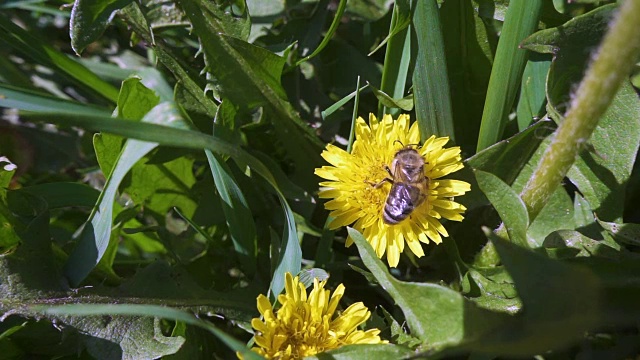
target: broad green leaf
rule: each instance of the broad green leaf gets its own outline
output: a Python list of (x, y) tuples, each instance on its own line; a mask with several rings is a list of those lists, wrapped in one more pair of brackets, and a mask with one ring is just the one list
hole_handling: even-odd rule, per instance
[(526, 207), (520, 198), (517, 192), (495, 175), (484, 171), (476, 170), (475, 174), (479, 187), (487, 197), (498, 213), (503, 221), (511, 241), (525, 247), (529, 247), (526, 237), (526, 233), (529, 223), (528, 215)]
[[(156, 218), (160, 223), (164, 223), (164, 215), (173, 207), (177, 207), (189, 217), (193, 214), (196, 205), (194, 200), (190, 198), (190, 189), (195, 182), (192, 170), (193, 161), (185, 156), (167, 161), (157, 161), (150, 165), (151, 159), (147, 160), (147, 164), (139, 163), (132, 167), (125, 186), (119, 188), (130, 196), (136, 204), (144, 204), (146, 209), (156, 214)], [(141, 120), (145, 114), (158, 104), (159, 99), (155, 92), (145, 87), (142, 83), (140, 78), (134, 77), (124, 81), (121, 90), (116, 111), (118, 117), (133, 120)], [(109, 174), (120, 152), (122, 141), (122, 137), (106, 134), (94, 136), (94, 145), (101, 168), (105, 174)]]
[[(52, 316), (62, 317), (67, 316), (92, 316), (101, 319), (100, 315), (116, 316), (121, 315), (129, 317), (152, 317), (163, 318), (175, 321), (181, 321), (191, 325), (198, 326), (212, 333), (233, 350), (241, 352), (245, 359), (262, 359), (262, 357), (248, 349), (244, 344), (225, 333), (210, 322), (198, 318), (192, 314), (184, 311), (163, 306), (144, 305), (134, 304), (108, 304), (103, 305), (75, 305), (53, 306), (44, 306), (34, 307), (34, 310), (39, 311)], [(151, 337), (147, 336), (147, 339), (160, 336), (160, 341), (164, 341), (171, 344), (173, 348), (177, 351), (176, 345), (182, 345), (183, 338), (167, 338), (157, 333), (156, 335)], [(134, 341), (131, 345), (131, 350), (138, 348)], [(146, 352), (143, 356), (148, 356)]]
[(217, 18), (210, 13), (201, 9), (214, 5), (202, 0), (180, 0), (179, 3), (188, 15), (193, 25), (195, 34), (199, 36), (209, 69), (222, 96), (228, 99), (234, 104), (250, 110), (263, 105), (279, 138), (286, 139), (283, 143), (287, 150), (287, 154), (296, 162), (295, 172), (300, 176), (312, 173), (314, 168), (320, 164), (320, 150), (323, 146), (311, 128), (301, 120), (294, 108), (287, 100), (286, 94), (280, 83), (281, 74), (285, 59), (266, 50), (229, 35), (224, 26), (225, 17)]
[(447, 136), (455, 142), (455, 138), (451, 105), (449, 81), (447, 75), (447, 67), (442, 33), (436, 0), (414, 1), (415, 7), (413, 14), (413, 24), (415, 32), (417, 49), (417, 56), (413, 76), (413, 82), (416, 118), (419, 125), (422, 142), (432, 135), (441, 136)]
[(185, 26), (189, 24), (184, 13), (175, 3), (162, 0), (145, 0), (140, 3), (147, 9), (146, 17), (150, 24), (152, 29), (154, 30), (179, 26)]
[[(113, 213), (113, 205), (118, 188), (127, 173), (142, 157), (158, 146), (159, 144), (135, 140), (127, 140), (121, 151), (115, 164), (108, 176), (107, 181), (98, 202), (87, 221), (77, 244), (66, 263), (64, 271), (66, 276), (73, 285), (78, 285), (101, 259), (108, 246), (111, 232)], [(180, 118), (175, 108), (169, 103), (163, 103), (153, 108), (142, 120), (148, 122), (162, 123), (172, 126), (180, 125)], [(114, 122), (118, 122), (117, 118), (113, 120)]]
[[(501, 239), (485, 228), (485, 233), (489, 236), (499, 254), (501, 260), (513, 279), (515, 286), (523, 304), (523, 312), (519, 315), (514, 327), (506, 327), (495, 333), (492, 340), (504, 343), (502, 349), (488, 346), (487, 350), (492, 348), (502, 354), (509, 353), (514, 354), (519, 353), (523, 356), (538, 353), (547, 349), (562, 347), (582, 337), (585, 331), (595, 328), (602, 320), (600, 311), (601, 285), (593, 272), (586, 268), (549, 259)], [(507, 336), (507, 342), (502, 336)]]
[(155, 43), (153, 35), (150, 30), (150, 26), (137, 3), (132, 3), (120, 12), (129, 26), (149, 44), (155, 44), (152, 48), (158, 58), (171, 72), (179, 82), (176, 89), (180, 89), (184, 96), (176, 96), (176, 101), (184, 99), (190, 103), (178, 102), (187, 109), (201, 112), (211, 117), (215, 116), (217, 107), (216, 103), (204, 94), (205, 83), (199, 75), (197, 70), (180, 63), (179, 58), (171, 48), (161, 43)]
[[(269, 102), (277, 101), (274, 105), (282, 106), (277, 99), (281, 100), (286, 98), (285, 92), (280, 83), (280, 78), (285, 61), (282, 57), (276, 55), (265, 49), (248, 43), (236, 37), (226, 29), (224, 21), (231, 17), (227, 14), (217, 18), (211, 13), (201, 10), (196, 13), (190, 12), (199, 9), (215, 7), (215, 5), (207, 3), (201, 0), (180, 0), (179, 2), (186, 11), (194, 26), (194, 32), (199, 36), (211, 72), (215, 78), (216, 85), (223, 96), (230, 99), (232, 103), (253, 108)], [(240, 71), (247, 71), (243, 75)]]
[[(527, 232), (527, 236), (530, 244), (535, 244), (535, 247), (540, 247), (548, 235), (554, 231), (564, 229), (572, 229), (576, 228), (574, 218), (574, 204), (564, 187), (558, 187), (545, 205), (540, 213), (529, 226)], [(529, 161), (523, 168), (518, 176), (511, 187), (519, 194), (531, 177), (550, 141), (550, 138), (546, 138), (532, 156)]]
[(386, 14), (389, 10), (393, 0), (374, 0), (365, 2), (356, 1), (348, 2), (347, 12), (363, 18), (369, 21), (374, 21), (378, 20)]
[[(524, 131), (498, 143), (478, 153), (464, 161), (466, 166), (457, 177), (471, 183), (471, 188), (476, 188), (476, 182), (475, 177), (472, 171), (473, 169), (485, 171), (497, 176), (503, 181), (508, 184), (512, 184), (518, 175), (539, 146), (543, 139), (551, 133), (553, 124), (551, 121), (540, 121)], [(457, 200), (470, 209), (486, 204), (487, 200), (481, 192), (476, 192), (472, 191)]]
[[(7, 296), (0, 300), (0, 311), (11, 311), (15, 314), (27, 317), (46, 318), (66, 328), (76, 328), (82, 335), (80, 339), (94, 357), (102, 359), (121, 358), (145, 358), (151, 354), (161, 355), (175, 353), (184, 340), (178, 337), (164, 337), (153, 317), (163, 315), (152, 313), (120, 313), (115, 310), (103, 316), (99, 309), (106, 305), (126, 301), (134, 303), (138, 309), (168, 308), (167, 305), (198, 312), (208, 312), (220, 314), (233, 321), (248, 321), (257, 313), (253, 301), (253, 294), (229, 292), (223, 294), (203, 289), (196, 285), (187, 272), (179, 268), (170, 268), (166, 262), (155, 262), (140, 271), (134, 276), (117, 288), (88, 287), (66, 292), (43, 292), (49, 288), (43, 287), (37, 292), (29, 290), (26, 285), (35, 285), (28, 276), (38, 271), (49, 271), (49, 276), (57, 274), (46, 267), (39, 254), (51, 245), (47, 237), (47, 242), (39, 249), (28, 245), (25, 254), (19, 249), (14, 255), (0, 259), (2, 265), (12, 259), (15, 272), (9, 275), (15, 280), (11, 284), (15, 289), (19, 284), (19, 298), (13, 297), (13, 293), (3, 291)], [(73, 303), (85, 312), (64, 312), (48, 314), (47, 309)], [(0, 284), (8, 284), (6, 273), (0, 270)], [(59, 282), (41, 275), (40, 277), (50, 281), (50, 285), (58, 286)], [(19, 262), (25, 262), (18, 268)], [(32, 266), (35, 262), (40, 266)], [(247, 298), (252, 300), (249, 304)]]
[[(302, 255), (296, 231), (296, 226), (292, 211), (281, 192), (275, 179), (268, 168), (257, 159), (236, 146), (214, 137), (198, 132), (143, 122), (123, 121), (109, 117), (94, 116), (90, 117), (67, 113), (45, 114), (33, 113), (29, 115), (30, 119), (44, 121), (54, 121), (58, 124), (69, 126), (76, 126), (93, 131), (100, 131), (142, 140), (142, 143), (153, 141), (166, 146), (180, 147), (199, 150), (208, 149), (222, 155), (230, 156), (239, 163), (246, 164), (263, 177), (275, 190), (282, 207), (285, 219), (285, 223), (280, 252), (277, 259), (276, 273), (272, 279), (271, 292), (278, 293), (284, 289), (284, 272), (296, 273), (300, 271)], [(170, 104), (162, 103), (144, 118), (146, 119), (170, 117), (175, 110)], [(90, 254), (95, 254), (95, 244), (86, 243)], [(89, 267), (88, 262), (83, 265)], [(162, 116), (156, 114), (157, 110)], [(106, 247), (105, 243), (100, 244)], [(78, 257), (78, 261), (83, 259)]]
[(71, 45), (73, 49), (78, 55), (90, 44), (98, 39), (102, 34), (110, 22), (114, 12), (129, 4), (133, 0), (75, 0), (71, 13), (70, 23), (69, 25), (70, 31)]
[(285, 9), (285, 0), (246, 0), (246, 4), (251, 20), (251, 31), (247, 42), (254, 43), (256, 39), (265, 33), (272, 27), (274, 18), (284, 15)]
[(507, 117), (513, 106), (527, 58), (527, 51), (518, 47), (520, 42), (536, 30), (538, 24), (538, 20), (542, 7), (543, 0), (511, 0), (509, 4), (503, 27), (501, 31), (494, 61), (482, 117), (477, 149), (479, 151), (488, 147), (500, 140), (507, 122)]
[(139, 77), (132, 77), (123, 81), (118, 98), (116, 113), (118, 117), (121, 117), (134, 120), (141, 120), (147, 112), (157, 105), (160, 101), (160, 99), (155, 92), (144, 85)]
[(508, 313), (514, 315), (522, 311), (522, 302), (518, 296), (514, 286), (513, 281), (503, 266), (492, 268), (480, 268), (470, 269), (462, 280), (462, 287), (465, 294), (480, 307), (494, 311)]
[(498, 329), (506, 319), (506, 315), (487, 311), (480, 308), (455, 291), (443, 286), (429, 283), (416, 283), (402, 282), (395, 279), (376, 255), (373, 249), (360, 233), (348, 227), (349, 234), (356, 244), (363, 262), (376, 278), (382, 288), (393, 298), (397, 305), (401, 308), (413, 336), (420, 338), (427, 349), (437, 349), (465, 342), (480, 337)]
[[(21, 243), (12, 252), (3, 254), (0, 258), (0, 292), (3, 296), (0, 300), (0, 311), (4, 312), (21, 306), (23, 300), (44, 294), (51, 295), (63, 288), (63, 282), (57, 270), (52, 251), (49, 227), (49, 211), (46, 203), (42, 198), (25, 192), (9, 191), (6, 195), (6, 206), (2, 195), (0, 198), (0, 228), (3, 245), (11, 241), (17, 241)], [(9, 210), (12, 218), (5, 218)], [(4, 192), (0, 188), (0, 194)]]
[[(571, 182), (575, 184), (590, 204), (594, 211), (600, 218), (613, 221), (621, 221), (623, 214), (627, 184), (636, 159), (640, 143), (640, 124), (637, 120), (640, 116), (640, 101), (632, 86), (625, 81), (591, 137), (590, 143), (593, 147), (591, 151), (583, 151), (567, 175)], [(620, 129), (624, 129), (624, 136), (620, 136)]]
[(574, 195), (574, 221), (576, 225), (576, 228), (583, 228), (589, 226), (595, 222), (595, 217), (592, 209), (590, 205), (582, 195), (576, 192)]
[(108, 100), (115, 102), (119, 93), (113, 86), (99, 78), (82, 65), (61, 52), (46, 44), (40, 39), (13, 23), (3, 15), (0, 18), (0, 28), (8, 35), (0, 39), (0, 43), (6, 43), (16, 51), (21, 53), (41, 65), (48, 66), (66, 75), (86, 88), (95, 92)]
[(412, 357), (416, 353), (412, 350), (403, 346), (391, 344), (356, 344), (354, 345), (350, 345), (342, 346), (337, 349), (318, 354), (313, 356), (305, 357), (305, 359), (314, 359), (321, 360), (325, 359), (346, 360), (373, 359), (373, 358), (384, 359), (407, 359)]
[(598, 223), (607, 231), (619, 242), (624, 244), (633, 245), (637, 246), (640, 245), (640, 224), (629, 223), (617, 224), (619, 223), (606, 222), (598, 220)]
[(553, 194), (543, 209), (530, 226), (527, 231), (527, 235), (530, 243), (534, 243), (536, 247), (540, 247), (546, 237), (552, 232), (558, 230), (575, 228), (574, 219), (574, 208), (573, 203), (568, 193), (563, 187), (559, 187)]
[[(640, 115), (640, 101), (635, 92), (628, 82), (624, 82), (610, 106), (600, 121), (589, 142), (589, 146), (582, 153), (568, 174), (569, 179), (574, 183), (585, 197), (599, 217), (608, 221), (620, 222), (622, 215), (626, 185), (630, 176), (640, 142), (640, 123), (636, 122)], [(552, 63), (547, 81), (548, 110), (555, 121), (560, 121), (574, 89), (591, 57), (590, 51), (597, 45), (607, 29), (612, 15), (616, 8), (614, 4), (600, 7), (586, 14), (575, 18), (560, 27), (540, 31), (527, 39), (522, 46), (535, 51), (554, 54), (554, 59)], [(621, 129), (625, 129), (625, 136), (619, 136)]]
[(552, 248), (556, 250), (555, 257), (560, 258), (587, 257), (594, 256), (605, 257), (615, 259), (621, 258), (621, 253), (618, 249), (611, 247), (608, 242), (595, 240), (588, 237), (577, 231), (569, 230), (560, 230), (552, 233), (544, 240), (544, 247), (548, 254)]
[(248, 276), (252, 278), (256, 271), (256, 260), (257, 250), (255, 225), (251, 211), (243, 194), (228, 166), (209, 150), (205, 150), (216, 188), (219, 194), (227, 225), (229, 229), (236, 253)]
[(546, 93), (546, 80), (549, 70), (551, 62), (547, 57), (535, 54), (531, 54), (525, 66), (521, 84), (519, 100), (517, 106), (517, 117), (518, 127), (520, 131), (524, 130), (539, 118), (545, 114)]

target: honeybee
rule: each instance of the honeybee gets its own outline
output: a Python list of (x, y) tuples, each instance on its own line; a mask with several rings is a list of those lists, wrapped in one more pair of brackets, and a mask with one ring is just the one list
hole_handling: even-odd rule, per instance
[(397, 151), (391, 164), (391, 168), (385, 165), (385, 169), (389, 174), (391, 178), (385, 178), (375, 185), (376, 188), (380, 187), (385, 181), (393, 184), (387, 197), (382, 216), (385, 223), (392, 225), (397, 224), (408, 217), (416, 208), (424, 202), (427, 197), (427, 193), (429, 186), (429, 179), (425, 176), (424, 171), (425, 160), (413, 147), (403, 145), (403, 148)]

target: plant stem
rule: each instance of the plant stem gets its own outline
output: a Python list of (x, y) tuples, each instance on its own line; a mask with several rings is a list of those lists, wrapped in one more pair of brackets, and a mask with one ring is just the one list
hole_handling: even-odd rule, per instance
[(559, 126), (534, 173), (520, 195), (527, 208), (532, 223), (551, 195), (560, 184), (586, 142), (588, 141), (600, 118), (605, 112), (623, 81), (627, 79), (640, 53), (640, 33), (637, 26), (640, 22), (640, 0), (627, 0), (621, 6), (592, 63), (579, 86), (564, 120)]

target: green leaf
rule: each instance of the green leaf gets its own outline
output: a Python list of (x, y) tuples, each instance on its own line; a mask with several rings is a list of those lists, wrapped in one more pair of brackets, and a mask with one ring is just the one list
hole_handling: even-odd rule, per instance
[(388, 13), (392, 0), (373, 0), (371, 1), (364, 2), (356, 1), (348, 2), (347, 7), (348, 13), (354, 14), (355, 16), (360, 17), (372, 22), (378, 20)]
[(520, 80), (525, 66), (527, 54), (526, 50), (519, 48), (520, 42), (537, 29), (538, 20), (542, 7), (543, 0), (511, 0), (509, 5), (503, 26), (500, 35), (486, 97), (478, 141), (477, 151), (479, 151), (490, 146), (501, 139), (507, 121), (507, 117), (511, 110), (517, 93), (519, 89)]
[[(640, 142), (640, 124), (636, 121), (640, 116), (640, 102), (634, 90), (626, 80), (614, 98), (612, 103), (599, 122), (590, 140), (590, 146), (581, 154), (567, 175), (585, 197), (600, 218), (616, 222), (621, 222), (627, 183), (633, 167)], [(607, 29), (612, 15), (616, 8), (614, 4), (600, 7), (586, 14), (575, 18), (560, 27), (541, 31), (531, 36), (523, 44), (526, 48), (555, 55), (551, 67), (547, 81), (550, 114), (557, 121), (561, 121), (566, 105), (570, 100), (571, 94), (582, 75), (586, 66), (591, 59), (591, 50), (597, 45)], [(619, 136), (621, 129), (625, 129), (625, 136)]]
[[(46, 258), (39, 258), (40, 254), (47, 255), (46, 250), (52, 249), (48, 236), (41, 236), (45, 241), (36, 247), (32, 244), (21, 246), (13, 255), (0, 258), (0, 283), (6, 296), (0, 299), (0, 311), (31, 318), (46, 318), (67, 328), (75, 328), (82, 334), (81, 339), (93, 357), (110, 359), (115, 355), (119, 359), (126, 356), (143, 358), (149, 354), (169, 354), (177, 351), (184, 339), (162, 335), (153, 316), (162, 316), (154, 313), (119, 313), (118, 308), (102, 317), (101, 308), (107, 304), (127, 302), (135, 303), (137, 309), (166, 308), (170, 305), (195, 312), (209, 312), (219, 314), (230, 320), (245, 322), (257, 314), (254, 303), (245, 300), (256, 298), (245, 291), (220, 293), (200, 288), (185, 270), (178, 267), (170, 268), (166, 261), (155, 262), (141, 270), (134, 276), (117, 288), (89, 287), (63, 292), (49, 290), (53, 286), (60, 286), (61, 282), (53, 277), (58, 274), (47, 266)], [(79, 312), (64, 312), (48, 314), (47, 310), (51, 307), (68, 309), (57, 305), (74, 304), (84, 310)], [(37, 287), (37, 292), (28, 287), (35, 285), (30, 276), (40, 271), (48, 271), (47, 275), (39, 274), (39, 278), (50, 282), (44, 287)], [(3, 269), (8, 263), (14, 271), (8, 274)], [(13, 287), (7, 290), (9, 284)], [(19, 290), (16, 294), (13, 289)]]
[(511, 241), (525, 247), (529, 246), (527, 242), (526, 233), (529, 223), (527, 210), (525, 205), (520, 198), (518, 193), (496, 176), (490, 173), (476, 170), (475, 174), (479, 187), (487, 197), (498, 213), (503, 221)]
[(544, 246), (548, 254), (551, 249), (556, 249), (555, 257), (560, 258), (587, 257), (594, 256), (605, 257), (613, 259), (619, 259), (621, 255), (620, 251), (605, 241), (599, 241), (590, 238), (577, 231), (569, 230), (560, 230), (552, 233), (545, 239)]
[[(503, 181), (508, 184), (514, 183), (513, 182), (539, 146), (543, 139), (551, 133), (553, 124), (551, 121), (540, 121), (523, 131), (506, 140), (501, 141), (465, 160), (464, 162), (466, 166), (459, 174), (459, 178), (470, 183), (472, 188), (475, 188), (476, 184), (475, 176), (471, 170), (475, 169), (491, 173), (497, 176)], [(472, 191), (457, 200), (470, 209), (486, 204), (487, 200), (481, 192), (476, 192)]]
[[(385, 57), (380, 88), (382, 92), (386, 93), (392, 98), (401, 98), (405, 96), (405, 92), (411, 60), (411, 31), (408, 29), (411, 22), (411, 10), (410, 1), (406, 0), (395, 1), (391, 21), (389, 33), (387, 36), (369, 55), (371, 55), (386, 43)], [(388, 108), (381, 102), (378, 103), (378, 118), (387, 113), (397, 116), (400, 112), (398, 108)]]
[(5, 42), (15, 50), (23, 54), (38, 64), (50, 67), (69, 77), (86, 88), (96, 92), (108, 100), (115, 102), (118, 95), (118, 90), (108, 83), (102, 80), (82, 65), (61, 52), (46, 44), (42, 40), (16, 25), (4, 16), (0, 16), (0, 28), (9, 36), (4, 36), (0, 42)]
[(183, 100), (179, 104), (190, 110), (199, 112), (213, 118), (216, 114), (217, 104), (211, 99), (206, 96), (204, 90), (205, 84), (198, 71), (190, 67), (187, 67), (180, 63), (179, 58), (171, 48), (161, 43), (156, 43), (150, 30), (150, 26), (137, 3), (134, 2), (120, 11), (128, 25), (148, 43), (154, 45), (152, 48), (161, 63), (167, 67), (179, 82), (176, 87), (176, 92), (182, 96), (176, 96), (176, 101)]
[(217, 18), (209, 12), (201, 10), (214, 5), (202, 0), (180, 0), (179, 3), (185, 11), (192, 22), (195, 34), (199, 36), (209, 70), (221, 95), (236, 105), (249, 110), (264, 105), (279, 138), (287, 140), (282, 143), (286, 146), (288, 155), (295, 161), (297, 174), (310, 174), (321, 162), (319, 153), (323, 145), (310, 127), (302, 121), (293, 107), (287, 100), (286, 94), (280, 83), (280, 79), (285, 59), (274, 54), (267, 50), (231, 36), (225, 29), (224, 22), (228, 15)]
[(304, 269), (298, 274), (300, 282), (305, 285), (305, 288), (309, 288), (313, 284), (315, 279), (319, 281), (323, 281), (327, 280), (330, 276), (325, 270), (318, 268), (312, 268), (310, 269)]
[(348, 227), (349, 235), (355, 242), (363, 262), (376, 278), (380, 285), (394, 300), (402, 310), (413, 336), (420, 338), (427, 349), (438, 349), (479, 337), (497, 329), (506, 318), (504, 314), (491, 313), (478, 307), (453, 290), (436, 284), (400, 282), (394, 278), (376, 255), (373, 249), (360, 233)]
[[(342, 19), (342, 16), (346, 8), (347, 0), (341, 0), (337, 7), (335, 16), (331, 24), (322, 41), (312, 53), (297, 61), (294, 66), (298, 66), (302, 63), (307, 61), (319, 54), (326, 46), (330, 41), (332, 37), (336, 31)], [(324, 2), (325, 5), (328, 5), (328, 2)]]
[[(159, 144), (135, 140), (127, 140), (114, 166), (109, 175), (99, 200), (86, 223), (78, 242), (66, 263), (64, 270), (65, 275), (73, 285), (77, 285), (84, 279), (100, 260), (104, 254), (109, 243), (112, 223), (113, 205), (118, 188), (127, 173), (142, 157), (158, 146)], [(180, 125), (180, 117), (174, 106), (169, 103), (164, 103), (154, 107), (142, 120), (146, 122), (158, 122), (173, 126)], [(113, 118), (113, 122), (119, 122)]]
[(545, 349), (562, 347), (582, 337), (585, 331), (595, 328), (601, 320), (599, 311), (601, 290), (600, 283), (593, 272), (583, 267), (549, 259), (501, 239), (485, 228), (485, 233), (490, 237), (505, 267), (510, 273), (523, 304), (520, 326), (505, 329), (495, 334), (494, 341), (508, 334), (509, 340), (501, 353), (534, 354)]
[(132, 77), (123, 81), (117, 103), (117, 116), (129, 119), (140, 120), (144, 117), (144, 115), (159, 103), (160, 99), (153, 90), (146, 87), (142, 82), (140, 77)]
[(204, 150), (210, 166), (216, 188), (218, 192), (227, 224), (229, 229), (236, 253), (248, 276), (252, 278), (256, 271), (256, 260), (257, 250), (255, 225), (251, 211), (243, 194), (228, 166), (209, 150)]
[(9, 185), (17, 167), (17, 166), (10, 161), (7, 157), (1, 155), (0, 160), (0, 191), (5, 190), (2, 188), (7, 188)]
[(411, 94), (406, 97), (399, 99), (395, 99), (390, 96), (382, 91), (369, 84), (368, 84), (372, 89), (374, 94), (381, 104), (388, 108), (399, 108), (406, 111), (411, 111), (414, 105), (414, 101), (413, 94)]
[(336, 349), (318, 354), (313, 356), (305, 357), (305, 359), (313, 359), (322, 360), (326, 359), (345, 360), (374, 359), (372, 358), (387, 359), (401, 359), (410, 358), (414, 353), (414, 351), (406, 347), (392, 344), (356, 344), (354, 345), (350, 345), (342, 346)]
[(93, 188), (84, 184), (74, 183), (57, 182), (55, 183), (49, 183), (39, 184), (19, 189), (18, 191), (23, 191), (41, 197), (47, 202), (49, 209), (55, 209), (74, 206), (93, 207), (97, 202), (100, 192)]
[[(20, 226), (19, 225), (17, 220), (10, 210), (6, 201), (6, 191), (4, 188), (0, 188), (0, 253), (4, 253), (17, 246), (20, 242), (20, 237), (18, 236), (16, 226)], [(0, 170), (0, 177), (4, 171)]]
[(489, 80), (497, 38), (474, 8), (480, 11), (485, 7), (469, 1), (446, 1), (441, 4), (439, 13), (442, 22), (444, 46), (447, 63), (447, 73), (450, 84), (452, 113), (457, 144), (461, 146), (464, 152), (469, 152), (477, 147), (477, 137)]
[(522, 311), (522, 303), (516, 292), (512, 278), (503, 266), (492, 268), (482, 268), (470, 269), (463, 279), (462, 284), (463, 289), (467, 296), (473, 296), (469, 298), (482, 308), (494, 311), (508, 313), (514, 315)]
[(106, 109), (96, 107), (91, 105), (83, 104), (73, 101), (67, 100), (26, 89), (20, 88), (5, 84), (0, 84), (0, 106), (3, 107), (29, 111), (67, 111), (79, 113), (85, 113), (89, 115), (107, 115), (111, 113)]
[[(54, 121), (59, 124), (70, 126), (76, 126), (95, 131), (100, 131), (138, 139), (144, 142), (153, 141), (166, 146), (180, 147), (199, 150), (208, 149), (222, 155), (232, 156), (238, 163), (246, 164), (267, 180), (275, 190), (284, 212), (285, 224), (281, 245), (282, 250), (279, 254), (276, 270), (271, 285), (271, 291), (278, 293), (284, 289), (284, 273), (289, 272), (296, 275), (300, 270), (302, 254), (298, 240), (295, 221), (292, 211), (283, 195), (279, 190), (278, 184), (268, 168), (257, 159), (236, 146), (208, 135), (192, 131), (142, 122), (123, 121), (109, 117), (102, 117), (96, 116), (90, 117), (67, 113), (45, 114), (34, 113), (29, 115), (31, 119), (43, 121)], [(155, 108), (153, 112), (146, 115), (144, 119), (158, 119), (173, 118), (172, 114), (175, 110), (170, 104), (164, 103)], [(78, 251), (77, 263), (89, 269), (90, 263), (96, 260), (96, 244), (87, 241), (87, 254), (93, 254), (94, 258), (87, 261), (81, 255), (83, 251)], [(99, 243), (106, 248), (106, 242)], [(106, 220), (99, 225), (106, 224)], [(173, 125), (170, 120), (168, 124)]]
[[(11, 253), (0, 255), (0, 292), (3, 296), (0, 300), (0, 311), (5, 311), (16, 308), (21, 305), (23, 300), (44, 294), (51, 294), (62, 289), (62, 282), (57, 269), (52, 251), (49, 225), (50, 217), (46, 202), (41, 198), (26, 192), (10, 191), (6, 195), (6, 206), (2, 195), (0, 198), (0, 239), (4, 245), (16, 241), (21, 243)], [(0, 188), (0, 195), (4, 192)], [(8, 213), (12, 217), (7, 217)]]
[(357, 90), (347, 95), (330, 106), (326, 109), (322, 111), (321, 115), (323, 120), (326, 120), (331, 117), (331, 115), (339, 110), (339, 109), (356, 96), (357, 93), (361, 92), (369, 86), (368, 84), (361, 87)]
[[(532, 247), (541, 247), (546, 237), (555, 230), (566, 229), (573, 229), (577, 227), (574, 220), (574, 204), (564, 187), (558, 187), (549, 199), (539, 214), (529, 226), (527, 232), (527, 236), (530, 244), (536, 244)], [(514, 182), (512, 187), (516, 192), (520, 193), (532, 175), (548, 145), (551, 139), (547, 137), (532, 156), (528, 163), (523, 168)]]
[(640, 245), (640, 224), (628, 223), (619, 224), (617, 223), (600, 221), (598, 218), (598, 223), (608, 232), (613, 236), (615, 240), (623, 244), (638, 246)]
[(90, 44), (98, 39), (102, 34), (108, 25), (115, 11), (120, 9), (129, 4), (133, 0), (75, 0), (71, 13), (70, 23), (69, 25), (70, 31), (71, 45), (73, 49), (78, 55)]
[[(213, 334), (233, 350), (242, 353), (243, 357), (247, 359), (262, 359), (262, 357), (251, 351), (242, 343), (228, 335), (211, 323), (196, 317), (192, 314), (184, 311), (162, 306), (127, 304), (109, 305), (75, 305), (53, 306), (44, 306), (34, 307), (34, 310), (39, 311), (54, 316), (92, 316), (96, 319), (101, 319), (100, 315), (114, 316), (115, 315), (165, 318), (169, 320), (178, 321), (203, 328)], [(178, 350), (183, 341), (183, 338), (167, 338), (158, 333), (153, 336), (146, 336), (143, 338), (150, 339), (158, 338), (158, 340), (166, 342), (174, 351), (166, 354), (170, 354)], [(134, 341), (128, 350), (132, 351), (141, 349)], [(154, 321), (154, 334), (156, 331), (156, 325)], [(144, 351), (145, 358), (148, 353)]]
[(524, 69), (520, 91), (520, 96), (517, 107), (517, 115), (518, 127), (520, 131), (524, 130), (539, 118), (545, 114), (546, 93), (546, 79), (550, 68), (551, 62), (546, 56), (531, 54)]
[(415, 6), (413, 17), (413, 23), (415, 30), (417, 49), (417, 57), (413, 77), (413, 83), (416, 114), (416, 118), (420, 128), (421, 140), (424, 141), (432, 135), (449, 137), (455, 142), (455, 138), (451, 105), (449, 84), (442, 33), (436, 0), (413, 1)]

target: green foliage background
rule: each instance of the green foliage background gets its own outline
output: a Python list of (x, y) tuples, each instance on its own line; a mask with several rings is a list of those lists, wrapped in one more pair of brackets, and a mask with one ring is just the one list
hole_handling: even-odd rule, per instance
[[(0, 352), (3, 358), (188, 359), (231, 358), (248, 347), (257, 294), (274, 296), (283, 290), (285, 272), (300, 273), (309, 284), (314, 276), (347, 286), (343, 306), (362, 300), (374, 313), (366, 326), (380, 328), (389, 345), (349, 346), (329, 352), (334, 359), (471, 357), (630, 358), (640, 355), (640, 247), (640, 174), (636, 162), (640, 138), (640, 32), (614, 33), (607, 55), (621, 63), (606, 63), (602, 71), (587, 70), (620, 5), (612, 1), (477, 0), (317, 1), (286, 0), (112, 0), (40, 1), (12, 0), (0, 4), (0, 310)], [(463, 223), (445, 223), (451, 236), (439, 245), (425, 245), (427, 257), (402, 256), (399, 268), (388, 269), (358, 232), (348, 229), (333, 232), (325, 228), (327, 214), (317, 196), (319, 178), (312, 171), (323, 164), (320, 154), (327, 142), (348, 148), (354, 116), (405, 112), (418, 122), (422, 137), (447, 136), (464, 151), (465, 170), (452, 176), (472, 183), (472, 191), (458, 200), (468, 208)], [(577, 154), (552, 159), (547, 174), (536, 169), (555, 148), (553, 142), (565, 117), (582, 131), (567, 148)], [(632, 28), (640, 21), (638, 6), (628, 14)], [(588, 71), (594, 84), (578, 86)], [(343, 247), (348, 231), (357, 246)]]

